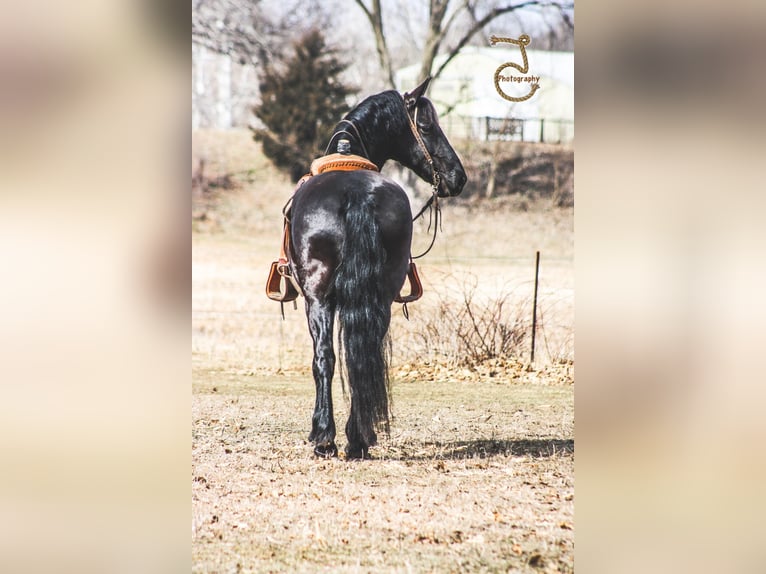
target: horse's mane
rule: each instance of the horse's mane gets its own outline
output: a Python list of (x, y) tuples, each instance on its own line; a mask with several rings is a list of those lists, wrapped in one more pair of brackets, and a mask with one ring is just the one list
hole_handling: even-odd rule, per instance
[(349, 111), (344, 118), (356, 121), (362, 121), (368, 118), (382, 115), (391, 116), (399, 116), (404, 109), (402, 96), (395, 90), (387, 90), (367, 97)]
[[(336, 126), (326, 148), (326, 153), (333, 149), (343, 134), (349, 134), (357, 143), (355, 154), (366, 156), (370, 160), (377, 162), (393, 159), (400, 161), (399, 148), (409, 135), (411, 127), (403, 96), (395, 90), (387, 90), (367, 97), (354, 107)], [(430, 108), (435, 119), (433, 104), (425, 98), (418, 100)]]
[[(388, 90), (367, 97), (344, 116), (344, 120), (351, 120), (365, 141), (374, 141), (380, 134), (389, 133), (398, 133), (407, 126), (403, 97), (396, 90)], [(342, 122), (337, 127), (341, 127)]]

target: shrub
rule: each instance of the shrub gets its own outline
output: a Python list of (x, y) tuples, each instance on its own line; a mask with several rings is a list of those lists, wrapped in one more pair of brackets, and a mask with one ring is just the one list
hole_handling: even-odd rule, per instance
[(452, 294), (443, 291), (437, 292), (438, 302), (435, 312), (427, 313), (423, 318), (422, 327), (416, 332), (415, 337), (427, 357), (437, 357), (454, 365), (475, 366), (493, 359), (518, 358), (524, 350), (531, 327), (528, 300), (514, 301), (513, 292), (506, 289), (490, 297), (482, 296), (478, 289), (478, 279), (474, 276), (469, 276), (461, 281), (454, 278), (458, 289)]

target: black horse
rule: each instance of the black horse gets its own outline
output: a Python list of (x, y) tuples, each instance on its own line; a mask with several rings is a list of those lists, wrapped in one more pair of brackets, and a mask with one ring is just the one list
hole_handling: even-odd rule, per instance
[[(336, 312), (339, 320), (339, 341), (345, 353), (345, 366), (351, 402), (350, 415), (346, 425), (346, 458), (368, 458), (368, 448), (376, 444), (376, 429), (388, 431), (388, 379), (385, 347), (392, 303), (402, 287), (408, 270), (412, 233), (412, 213), (407, 196), (399, 185), (374, 170), (330, 171), (310, 178), (295, 192), (290, 210), (290, 270), (303, 291), (308, 324), (314, 345), (312, 369), (316, 387), (316, 400), (309, 439), (317, 456), (337, 456), (331, 386), (336, 360), (333, 344), (333, 330)], [(336, 127), (327, 149), (341, 138), (349, 140), (352, 154), (365, 156), (380, 169), (391, 158), (434, 185), (439, 197), (453, 196), (460, 193), (466, 181), (466, 175), (459, 159), (442, 132), (433, 104), (423, 95), (430, 78), (410, 93), (386, 91), (367, 98), (354, 108)]]

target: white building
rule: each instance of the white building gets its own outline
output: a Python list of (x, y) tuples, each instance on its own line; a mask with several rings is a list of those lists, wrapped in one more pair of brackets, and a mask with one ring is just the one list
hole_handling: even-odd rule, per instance
[[(506, 67), (500, 74), (504, 76), (527, 77), (539, 77), (539, 89), (531, 98), (520, 102), (511, 102), (503, 98), (495, 88), (494, 75), (499, 66), (511, 62), (523, 65), (520, 48), (502, 42), (493, 47), (465, 47), (447, 66), (429, 88), (428, 95), (437, 107), (443, 128), (449, 137), (469, 137), (477, 139), (511, 139), (527, 141), (570, 142), (574, 139), (574, 53), (526, 50), (529, 67), (526, 75), (511, 67)], [(420, 64), (400, 69), (396, 75), (397, 86), (403, 91), (416, 86), (422, 78), (418, 78)], [(507, 95), (519, 97), (529, 93), (531, 84), (527, 82), (501, 82), (500, 87)], [(438, 56), (432, 69), (438, 69), (447, 56)]]

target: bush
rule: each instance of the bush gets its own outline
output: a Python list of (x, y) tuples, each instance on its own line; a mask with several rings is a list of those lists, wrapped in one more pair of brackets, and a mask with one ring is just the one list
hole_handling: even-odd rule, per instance
[(443, 291), (437, 292), (438, 302), (435, 312), (424, 315), (422, 326), (415, 334), (417, 343), (423, 347), (422, 354), (444, 360), (454, 365), (473, 367), (494, 359), (518, 358), (525, 350), (528, 337), (531, 333), (531, 323), (528, 300), (514, 301), (512, 290), (504, 290), (490, 297), (482, 296), (478, 291), (478, 279), (474, 276), (469, 276), (457, 284), (457, 291), (451, 295)]

